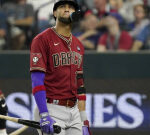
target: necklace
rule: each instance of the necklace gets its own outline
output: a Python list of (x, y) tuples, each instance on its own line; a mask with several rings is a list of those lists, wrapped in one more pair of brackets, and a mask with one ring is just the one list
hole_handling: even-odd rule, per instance
[(52, 27), (52, 30), (62, 39), (70, 46), (72, 41), (72, 34), (70, 34), (69, 39), (66, 38), (62, 35), (58, 33), (57, 32), (55, 28), (56, 27)]

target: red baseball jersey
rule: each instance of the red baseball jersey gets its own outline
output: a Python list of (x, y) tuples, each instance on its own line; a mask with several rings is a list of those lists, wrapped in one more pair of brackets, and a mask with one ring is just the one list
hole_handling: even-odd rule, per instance
[(83, 72), (83, 67), (82, 69), (83, 64), (83, 60), (84, 48), (80, 41), (75, 37), (73, 35), (69, 38), (63, 36), (57, 33), (54, 28), (48, 28), (48, 29), (41, 33), (36, 36), (33, 40), (31, 45), (30, 58), (30, 71), (34, 71), (36, 70), (45, 72), (45, 77), (44, 84), (46, 88), (46, 95), (48, 98), (57, 99), (65, 99), (77, 97), (77, 79), (76, 77), (78, 72)]

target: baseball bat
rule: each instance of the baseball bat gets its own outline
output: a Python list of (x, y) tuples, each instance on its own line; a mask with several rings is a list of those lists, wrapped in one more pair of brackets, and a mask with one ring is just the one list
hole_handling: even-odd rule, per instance
[(9, 134), (10, 135), (18, 135), (23, 132), (28, 128), (28, 126), (24, 126), (20, 128)]
[[(0, 115), (0, 119), (3, 119), (15, 122), (21, 124), (32, 127), (37, 129), (41, 129), (40, 124), (40, 123), (35, 121), (22, 119), (8, 116), (2, 115)], [(53, 125), (54, 129), (54, 133), (58, 133), (57, 134), (61, 132), (61, 127), (57, 125), (59, 124), (56, 123)]]

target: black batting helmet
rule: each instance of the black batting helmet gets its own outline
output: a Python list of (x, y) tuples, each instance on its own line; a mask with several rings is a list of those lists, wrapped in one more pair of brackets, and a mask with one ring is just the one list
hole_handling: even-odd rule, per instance
[(79, 10), (79, 6), (77, 2), (75, 1), (77, 0), (56, 0), (58, 1), (54, 4), (53, 11), (54, 11), (61, 5), (68, 4), (66, 3), (73, 5), (74, 6), (76, 11)]

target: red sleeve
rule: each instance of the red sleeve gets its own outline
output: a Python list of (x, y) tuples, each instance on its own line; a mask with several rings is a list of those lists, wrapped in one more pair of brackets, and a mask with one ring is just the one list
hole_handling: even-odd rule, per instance
[(132, 46), (133, 40), (132, 42), (132, 37), (127, 33), (129, 32), (123, 31), (121, 35), (119, 46), (119, 49), (130, 50)]
[(105, 34), (103, 35), (99, 38), (98, 45), (101, 45), (106, 46), (107, 42), (107, 35)]
[(34, 38), (31, 45), (30, 56), (30, 71), (37, 70), (46, 72), (47, 62), (46, 48), (44, 42), (41, 42), (43, 41), (39, 38), (35, 38), (35, 40)]

